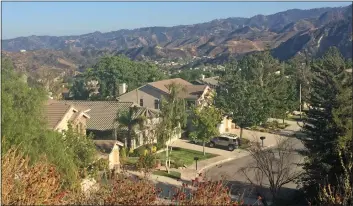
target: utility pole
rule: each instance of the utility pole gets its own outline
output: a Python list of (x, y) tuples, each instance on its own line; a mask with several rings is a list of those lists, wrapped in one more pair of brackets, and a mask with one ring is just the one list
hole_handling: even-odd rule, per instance
[(301, 82), (300, 84), (300, 92), (299, 97), (300, 95), (299, 99), (300, 103), (300, 109), (299, 107), (300, 111), (300, 121), (302, 118), (302, 105), (301, 101), (302, 103), (301, 98)]

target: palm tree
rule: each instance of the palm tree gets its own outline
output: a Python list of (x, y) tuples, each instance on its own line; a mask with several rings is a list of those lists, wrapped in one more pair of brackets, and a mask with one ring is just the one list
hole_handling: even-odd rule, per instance
[(145, 121), (145, 117), (141, 115), (137, 114), (140, 108), (138, 106), (134, 106), (129, 109), (129, 111), (122, 112), (118, 112), (115, 120), (119, 125), (118, 127), (120, 131), (123, 130), (127, 129), (127, 136), (126, 136), (128, 152), (131, 148), (131, 143), (133, 139), (137, 136), (136, 129), (138, 128), (141, 130)]

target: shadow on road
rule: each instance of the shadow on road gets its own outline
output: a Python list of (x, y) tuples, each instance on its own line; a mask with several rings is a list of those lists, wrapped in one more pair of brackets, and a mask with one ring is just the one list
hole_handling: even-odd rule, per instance
[[(227, 181), (226, 183), (229, 188), (234, 199), (243, 199), (245, 202), (245, 204), (252, 204), (257, 201), (259, 195), (264, 198), (267, 203), (271, 203), (272, 196), (269, 187), (263, 187), (242, 182), (238, 181)], [(299, 206), (308, 205), (303, 195), (300, 191), (296, 189), (286, 188), (282, 188), (280, 192), (279, 197), (275, 205)]]

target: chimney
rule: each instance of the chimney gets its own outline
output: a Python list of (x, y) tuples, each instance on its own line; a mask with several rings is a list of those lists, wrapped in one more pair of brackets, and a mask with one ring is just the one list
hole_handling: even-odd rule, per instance
[(119, 87), (119, 95), (121, 95), (125, 93), (126, 93), (127, 89), (127, 87), (126, 83), (122, 83), (124, 84), (120, 84)]
[(205, 79), (205, 75), (203, 73), (201, 76), (201, 80), (204, 80)]

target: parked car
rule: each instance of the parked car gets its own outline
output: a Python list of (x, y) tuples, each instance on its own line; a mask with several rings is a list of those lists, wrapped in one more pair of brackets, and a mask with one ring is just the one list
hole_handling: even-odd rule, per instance
[(217, 147), (215, 146), (222, 147), (226, 147), (229, 151), (233, 151), (233, 150), (238, 148), (239, 142), (238, 144), (239, 138), (239, 137), (233, 134), (229, 135), (230, 134), (223, 134), (219, 136), (214, 138), (209, 142), (209, 146), (212, 147)]

